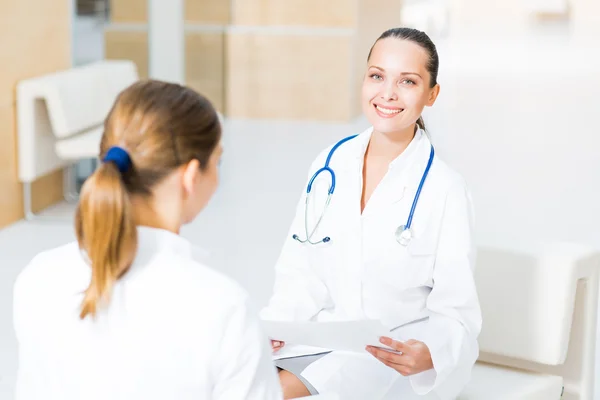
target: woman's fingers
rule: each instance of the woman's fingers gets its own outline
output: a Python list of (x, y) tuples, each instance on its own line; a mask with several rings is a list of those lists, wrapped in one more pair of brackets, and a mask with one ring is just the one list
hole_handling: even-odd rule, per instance
[(384, 337), (386, 336), (380, 338), (380, 342), (385, 345), (393, 349), (397, 352), (402, 353), (406, 353), (410, 352), (411, 348), (411, 344), (413, 344), (408, 341), (406, 343), (399, 341), (394, 340), (388, 337)]
[(409, 340), (405, 342), (396, 341), (390, 338), (382, 337), (379, 342), (393, 349), (391, 350), (370, 346), (367, 347), (367, 351), (380, 361), (389, 367), (394, 369), (404, 376), (413, 375), (434, 368), (432, 359), (428, 347), (422, 342), (415, 340)]
[(366, 348), (372, 355), (381, 361), (387, 364), (393, 364), (401, 366), (404, 366), (411, 361), (409, 361), (409, 357), (403, 354), (399, 354), (385, 350), (385, 349), (370, 346)]
[(271, 344), (273, 352), (275, 352), (282, 348), (283, 347), (285, 343), (283, 341), (271, 340)]

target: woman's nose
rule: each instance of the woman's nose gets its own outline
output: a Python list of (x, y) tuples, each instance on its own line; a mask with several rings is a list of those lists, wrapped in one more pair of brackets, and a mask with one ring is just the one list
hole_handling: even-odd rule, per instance
[(385, 101), (390, 101), (397, 100), (398, 97), (394, 87), (391, 85), (386, 85), (382, 90), (380, 94), (381, 99)]

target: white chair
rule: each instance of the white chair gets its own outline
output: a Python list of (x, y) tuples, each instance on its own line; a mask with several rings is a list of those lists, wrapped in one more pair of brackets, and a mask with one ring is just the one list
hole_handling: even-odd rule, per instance
[(21, 81), (17, 84), (17, 111), (18, 161), (19, 179), (24, 185), (24, 205), (26, 218), (30, 219), (34, 217), (31, 207), (31, 183), (36, 179), (55, 171), (72, 165), (79, 160), (97, 157), (105, 118), (118, 94), (126, 87), (138, 80), (137, 70), (133, 62), (117, 60), (105, 60), (79, 67)]
[(600, 258), (600, 253), (580, 246), (564, 244), (556, 244), (520, 252), (487, 248), (479, 250), (476, 278), (483, 314), (483, 326), (480, 342), (481, 353), (470, 383), (458, 400), (559, 400), (589, 400), (593, 400), (596, 331)]

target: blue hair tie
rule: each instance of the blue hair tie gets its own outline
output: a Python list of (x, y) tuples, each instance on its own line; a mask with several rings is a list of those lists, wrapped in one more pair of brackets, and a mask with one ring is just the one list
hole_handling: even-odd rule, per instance
[(110, 162), (114, 162), (120, 172), (120, 173), (124, 173), (128, 171), (132, 163), (129, 155), (127, 151), (120, 147), (115, 146), (110, 148), (107, 153), (103, 160), (104, 163)]

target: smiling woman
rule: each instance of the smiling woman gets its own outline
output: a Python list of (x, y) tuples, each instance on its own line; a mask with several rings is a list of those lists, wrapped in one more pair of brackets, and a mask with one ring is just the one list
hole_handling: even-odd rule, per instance
[[(437, 78), (439, 67), (439, 58), (434, 44), (425, 33), (413, 29), (394, 28), (383, 33), (372, 48), (367, 58), (368, 64), (367, 74), (363, 83), (363, 110), (367, 116), (371, 116), (375, 111), (382, 118), (404, 112), (407, 108), (412, 112), (404, 114), (402, 119), (409, 123), (416, 112), (421, 113), (424, 106), (432, 106), (439, 92)], [(401, 129), (403, 124), (396, 119), (392, 125), (382, 125), (380, 129)], [(382, 85), (385, 92), (390, 96), (387, 100), (373, 98), (382, 91)], [(419, 116), (416, 122), (419, 128), (426, 129), (423, 119)], [(391, 89), (395, 84), (401, 89), (396, 92)]]
[[(342, 399), (415, 399), (429, 393), (431, 399), (456, 398), (468, 381), (478, 354), (477, 338), (481, 327), (481, 313), (472, 273), (474, 254), (471, 198), (465, 180), (436, 156), (428, 136), (424, 134), (423, 109), (434, 105), (440, 89), (437, 79), (439, 61), (435, 46), (425, 33), (413, 29), (399, 28), (384, 32), (369, 51), (362, 89), (362, 108), (372, 126), (361, 134), (341, 140), (321, 153), (310, 168), (307, 195), (299, 201), (295, 218), (277, 264), (274, 294), (261, 316), (266, 320), (327, 321), (371, 319), (380, 320), (390, 330), (389, 337), (380, 338), (382, 343), (396, 351), (368, 348), (364, 354), (349, 354), (323, 349), (320, 354), (275, 340), (272, 347), (278, 354), (279, 375), (286, 398), (325, 392), (337, 393)], [(308, 240), (298, 240), (297, 232), (306, 232)], [(310, 241), (311, 236), (329, 240)], [(317, 171), (330, 171), (313, 178)]]

